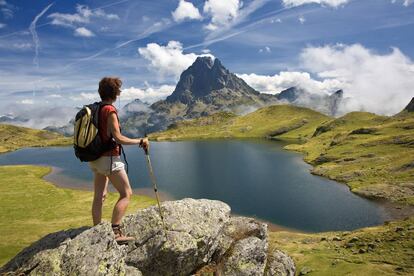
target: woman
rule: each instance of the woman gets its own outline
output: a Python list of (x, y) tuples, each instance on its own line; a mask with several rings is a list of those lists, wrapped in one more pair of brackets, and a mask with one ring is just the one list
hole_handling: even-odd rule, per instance
[(112, 105), (120, 95), (121, 91), (122, 82), (119, 78), (113, 77), (104, 77), (99, 84), (99, 94), (102, 101), (102, 106), (99, 115), (99, 133), (104, 143), (109, 142), (112, 138), (116, 143), (113, 149), (106, 152), (98, 159), (89, 163), (94, 175), (94, 197), (92, 207), (92, 215), (94, 225), (100, 224), (102, 215), (102, 207), (107, 191), (108, 181), (110, 180), (113, 185), (119, 193), (120, 196), (114, 207), (112, 217), (112, 226), (115, 236), (116, 242), (125, 242), (134, 239), (124, 235), (121, 230), (121, 221), (127, 209), (132, 191), (130, 186), (128, 177), (125, 171), (125, 167), (120, 157), (121, 145), (138, 145), (145, 150), (149, 150), (149, 143), (147, 138), (143, 138), (131, 139), (121, 134), (116, 108)]

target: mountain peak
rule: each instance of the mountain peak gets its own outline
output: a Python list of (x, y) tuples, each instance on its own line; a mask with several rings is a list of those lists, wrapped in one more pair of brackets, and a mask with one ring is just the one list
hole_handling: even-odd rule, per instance
[(211, 56), (201, 56), (196, 59), (194, 63), (181, 74), (180, 79), (174, 91), (166, 100), (168, 102), (180, 102), (186, 104), (192, 103), (199, 99), (209, 101), (211, 102), (211, 99), (205, 99), (215, 93), (230, 93), (229, 96), (234, 95), (240, 96), (241, 94), (252, 95), (260, 94), (249, 86), (241, 79), (236, 76), (223, 66), (220, 60)]
[(207, 56), (199, 56), (195, 61), (192, 66), (207, 66), (210, 70), (214, 65), (215, 63), (218, 59), (208, 55), (209, 56), (205, 55)]
[(414, 112), (414, 96), (409, 103), (404, 109), (404, 111), (413, 112)]

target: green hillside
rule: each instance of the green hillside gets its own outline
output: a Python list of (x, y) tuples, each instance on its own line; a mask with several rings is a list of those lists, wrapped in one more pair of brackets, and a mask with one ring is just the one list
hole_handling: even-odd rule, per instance
[(237, 116), (231, 113), (219, 113), (198, 119), (180, 122), (170, 127), (167, 131), (151, 134), (149, 138), (157, 140), (174, 140), (220, 138), (241, 138), (258, 137), (289, 140), (296, 140), (301, 142), (285, 146), (286, 149), (298, 151), (304, 153), (304, 159), (314, 166), (312, 173), (330, 178), (347, 184), (352, 191), (366, 197), (381, 199), (386, 199), (405, 204), (414, 204), (414, 113), (405, 111), (392, 117), (380, 116), (372, 113), (362, 112), (351, 112), (340, 118), (331, 118), (309, 109), (285, 105), (276, 105), (263, 108), (244, 116)]
[(299, 151), (305, 153), (305, 160), (315, 166), (312, 172), (348, 184), (352, 191), (366, 197), (389, 199), (397, 202), (414, 204), (414, 114), (410, 113), (391, 117), (385, 117), (363, 112), (352, 112), (340, 118), (332, 120), (323, 124), (316, 129), (314, 136), (307, 143), (299, 145), (287, 145), (287, 149)]
[(4, 124), (0, 124), (0, 153), (5, 152), (16, 150), (23, 147), (40, 147), (62, 145), (69, 145), (73, 143), (72, 138), (65, 137), (57, 133), (52, 132), (43, 130), (39, 130), (22, 127), (11, 125)]
[(205, 139), (218, 138), (244, 138), (273, 137), (289, 139), (305, 139), (311, 136), (315, 128), (321, 123), (331, 118), (315, 111), (305, 108), (286, 105), (272, 105), (274, 106), (265, 107), (244, 116), (238, 116), (228, 112), (222, 112), (192, 120), (178, 122), (169, 127), (167, 131), (150, 134), (150, 139), (161, 140)]

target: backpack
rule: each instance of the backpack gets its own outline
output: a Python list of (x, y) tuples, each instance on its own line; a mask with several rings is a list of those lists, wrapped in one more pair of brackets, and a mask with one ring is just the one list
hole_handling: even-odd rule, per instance
[(95, 102), (95, 103), (84, 106), (76, 115), (75, 119), (74, 128), (74, 149), (76, 157), (83, 162), (88, 162), (93, 161), (101, 157), (103, 153), (112, 149), (116, 147), (116, 143), (111, 138), (108, 143), (104, 143), (101, 138), (99, 134), (99, 116), (101, 108), (106, 105), (99, 102)]

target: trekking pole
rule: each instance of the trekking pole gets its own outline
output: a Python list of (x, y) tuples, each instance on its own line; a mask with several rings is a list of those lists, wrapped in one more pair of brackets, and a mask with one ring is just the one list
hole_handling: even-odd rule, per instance
[(151, 163), (150, 157), (149, 155), (149, 151), (146, 147), (146, 149), (144, 149), (146, 157), (148, 167), (150, 175), (150, 177), (154, 190), (155, 193), (160, 215), (164, 229), (167, 230), (165, 223), (159, 199), (157, 186), (154, 173), (153, 174), (153, 169)]

